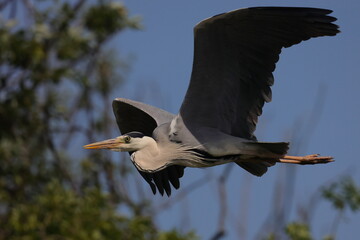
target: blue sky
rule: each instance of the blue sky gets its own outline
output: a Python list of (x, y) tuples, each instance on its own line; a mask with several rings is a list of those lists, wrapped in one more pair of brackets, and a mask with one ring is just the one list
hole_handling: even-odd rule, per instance
[[(180, 1), (150, 0), (125, 0), (124, 2), (131, 15), (141, 15), (144, 28), (142, 31), (127, 31), (114, 41), (120, 56), (131, 58), (131, 70), (124, 85), (114, 96), (140, 100), (177, 114), (187, 88), (192, 66), (193, 46), (193, 26), (200, 21), (215, 14), (250, 6), (291, 6), (316, 7), (332, 9), (342, 33), (335, 37), (317, 38), (283, 50), (274, 74), (273, 99), (271, 103), (265, 105), (263, 114), (260, 118), (256, 134), (261, 141), (290, 141), (296, 136), (307, 136), (298, 149), (294, 148), (293, 153), (304, 155), (314, 153), (335, 156), (336, 162), (327, 165), (286, 167), (278, 165), (270, 169), (262, 178), (252, 177), (240, 168), (233, 168), (226, 183), (227, 193), (228, 213), (225, 224), (228, 234), (226, 239), (238, 239), (238, 230), (245, 227), (247, 239), (253, 239), (263, 226), (264, 221), (272, 212), (275, 185), (291, 180), (295, 181), (293, 197), (279, 206), (289, 208), (289, 221), (297, 220), (299, 206), (307, 209), (310, 199), (319, 187), (336, 179), (345, 174), (350, 174), (360, 184), (358, 150), (360, 146), (360, 102), (359, 98), (360, 86), (360, 33), (359, 22), (360, 2), (355, 0), (341, 1), (330, 0), (308, 1), (246, 1), (186, 0)], [(219, 212), (219, 197), (216, 179), (224, 170), (224, 166), (208, 169), (187, 169), (181, 185), (185, 187), (207, 175), (211, 175), (213, 180), (192, 191), (187, 197), (157, 215), (157, 222), (162, 229), (169, 229), (176, 227), (184, 231), (194, 229), (202, 238), (207, 239), (215, 233)], [(318, 206), (313, 214), (314, 234), (318, 239), (331, 231), (331, 225), (335, 214), (326, 202), (315, 202)], [(338, 230), (338, 239), (352, 239), (360, 234), (359, 224), (360, 216), (348, 213)], [(154, 202), (159, 206), (170, 200), (155, 195)], [(321, 111), (313, 113), (314, 105), (323, 99)], [(175, 199), (181, 190), (172, 195)], [(316, 121), (312, 123), (311, 116), (315, 116)], [(286, 173), (293, 177), (285, 178)]]

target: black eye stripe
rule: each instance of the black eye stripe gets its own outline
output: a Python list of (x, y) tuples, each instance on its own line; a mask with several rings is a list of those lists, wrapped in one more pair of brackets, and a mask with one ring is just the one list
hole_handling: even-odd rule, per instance
[(144, 134), (140, 132), (137, 132), (133, 131), (135, 132), (130, 132), (126, 134), (128, 136), (132, 138), (140, 138), (144, 137)]

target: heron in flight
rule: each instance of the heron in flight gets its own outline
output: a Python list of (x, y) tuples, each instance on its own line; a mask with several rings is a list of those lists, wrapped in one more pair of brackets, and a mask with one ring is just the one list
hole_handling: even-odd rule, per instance
[(271, 101), (271, 87), (274, 83), (273, 72), (281, 50), (314, 37), (333, 36), (339, 33), (338, 26), (332, 23), (337, 19), (329, 15), (331, 10), (312, 8), (282, 7), (254, 7), (236, 10), (211, 17), (200, 22), (194, 27), (194, 59), (190, 83), (179, 113), (175, 115), (161, 109), (129, 99), (117, 98), (113, 101), (113, 109), (120, 132), (124, 135), (111, 139), (86, 145), (84, 149), (108, 149), (114, 151), (128, 151), (132, 162), (150, 186), (155, 195), (157, 189), (162, 196), (165, 192), (169, 197), (171, 193), (171, 185), (177, 190), (180, 185), (179, 179), (183, 176), (185, 167), (204, 168), (233, 162), (252, 174), (261, 177), (268, 168), (278, 162), (286, 163), (305, 164), (327, 163), (333, 161), (332, 157), (322, 157), (316, 154), (304, 156), (287, 156), (289, 142), (258, 142), (254, 134), (256, 124), (264, 103)]

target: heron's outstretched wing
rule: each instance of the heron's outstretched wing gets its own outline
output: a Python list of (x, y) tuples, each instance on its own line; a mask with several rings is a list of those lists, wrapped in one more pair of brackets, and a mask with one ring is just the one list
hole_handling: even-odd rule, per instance
[[(139, 102), (122, 98), (116, 98), (113, 102), (113, 109), (120, 132), (123, 134), (133, 131), (138, 131), (147, 136), (152, 136), (153, 130), (158, 126), (164, 123), (170, 122), (174, 117), (174, 115), (161, 109)], [(154, 173), (150, 173), (139, 171), (141, 175), (147, 182), (150, 186), (154, 194), (156, 194), (156, 186), (161, 195), (164, 195), (164, 190), (169, 197), (171, 193), (171, 188), (169, 182), (170, 182), (176, 190), (180, 187), (179, 177), (180, 179), (183, 175), (185, 167), (174, 165)]]
[(261, 114), (264, 103), (271, 101), (271, 86), (274, 81), (272, 73), (282, 48), (291, 46), (305, 40), (315, 37), (336, 35), (339, 31), (338, 26), (332, 23), (337, 19), (330, 16), (331, 10), (307, 8), (271, 7), (257, 7), (253, 8), (241, 9), (218, 15), (200, 22), (194, 29), (195, 43), (193, 69), (190, 84), (185, 98), (180, 110), (180, 114), (185, 124), (190, 131), (200, 126), (213, 127), (231, 135), (249, 139), (256, 139), (253, 134), (258, 118)]

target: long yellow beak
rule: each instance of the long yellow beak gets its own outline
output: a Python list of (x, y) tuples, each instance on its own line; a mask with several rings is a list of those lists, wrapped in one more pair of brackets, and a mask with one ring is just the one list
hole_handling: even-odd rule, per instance
[(115, 139), (110, 139), (98, 142), (93, 143), (86, 145), (83, 146), (83, 148), (88, 149), (112, 149), (117, 147), (124, 142), (120, 140), (122, 139), (113, 138)]

